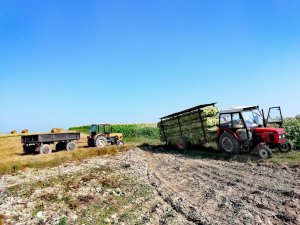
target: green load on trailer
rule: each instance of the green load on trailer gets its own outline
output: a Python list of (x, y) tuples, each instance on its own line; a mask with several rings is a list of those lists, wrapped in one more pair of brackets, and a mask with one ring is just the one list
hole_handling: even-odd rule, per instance
[(208, 142), (212, 142), (216, 140), (217, 136), (217, 132), (219, 119), (219, 109), (214, 105), (217, 103), (207, 104), (201, 105), (188, 109), (166, 116), (162, 118), (158, 125), (160, 132), (160, 136), (162, 141), (170, 145), (176, 145), (180, 148), (185, 148), (187, 144), (200, 145)]

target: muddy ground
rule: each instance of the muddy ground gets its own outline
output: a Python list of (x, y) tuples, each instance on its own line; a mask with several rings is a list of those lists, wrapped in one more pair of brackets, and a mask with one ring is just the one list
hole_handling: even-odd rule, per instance
[(173, 224), (300, 224), (300, 169), (296, 167), (268, 165), (253, 163), (244, 163), (198, 158), (180, 154), (173, 154), (161, 148), (154, 148), (146, 146), (142, 148), (131, 148), (115, 156), (94, 157), (79, 163), (70, 162), (57, 167), (42, 169), (30, 169), (14, 174), (2, 176), (0, 182), (0, 216), (9, 224)]

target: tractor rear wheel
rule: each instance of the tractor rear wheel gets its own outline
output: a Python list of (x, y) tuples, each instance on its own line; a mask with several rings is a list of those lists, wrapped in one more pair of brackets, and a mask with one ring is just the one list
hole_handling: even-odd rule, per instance
[(256, 150), (259, 152), (257, 152), (259, 157), (263, 159), (271, 158), (272, 156), (272, 150), (266, 145), (260, 145), (256, 147)]
[(107, 145), (107, 141), (106, 137), (102, 136), (97, 136), (99, 137), (96, 137), (95, 141), (95, 145), (96, 147), (100, 147), (101, 148), (106, 146)]
[(239, 154), (240, 150), (240, 142), (231, 134), (227, 132), (224, 132), (220, 137), (218, 141), (219, 146), (224, 153), (231, 154)]

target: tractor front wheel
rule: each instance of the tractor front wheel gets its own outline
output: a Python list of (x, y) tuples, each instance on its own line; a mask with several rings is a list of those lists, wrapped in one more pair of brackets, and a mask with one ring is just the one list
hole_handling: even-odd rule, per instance
[(271, 158), (272, 156), (272, 150), (266, 145), (260, 145), (256, 147), (257, 152), (259, 157), (263, 159)]
[(240, 150), (240, 142), (231, 134), (227, 132), (224, 132), (220, 137), (218, 141), (218, 144), (221, 149), (224, 153), (231, 154), (239, 154)]
[(103, 136), (98, 136), (97, 138), (96, 136), (95, 142), (95, 146), (101, 148), (106, 146), (107, 144), (107, 139)]
[(287, 141), (287, 142), (278, 146), (279, 150), (284, 153), (286, 153), (292, 150), (292, 147), (291, 143)]

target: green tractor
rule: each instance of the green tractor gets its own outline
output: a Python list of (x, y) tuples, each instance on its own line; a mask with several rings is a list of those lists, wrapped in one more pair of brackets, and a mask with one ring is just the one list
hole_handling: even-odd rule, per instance
[(112, 125), (108, 123), (101, 123), (99, 124), (92, 124), (90, 127), (90, 136), (87, 137), (88, 146), (91, 147), (104, 147), (110, 144), (111, 145), (124, 145), (123, 137), (123, 133), (113, 133), (112, 129)]

